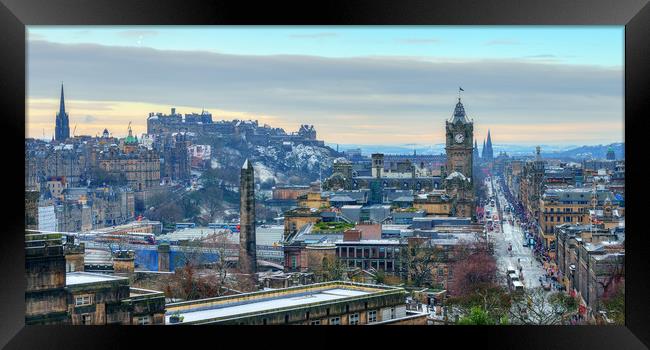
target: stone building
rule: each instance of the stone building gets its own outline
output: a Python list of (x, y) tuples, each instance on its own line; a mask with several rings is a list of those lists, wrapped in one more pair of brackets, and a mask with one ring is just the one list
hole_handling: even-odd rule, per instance
[(191, 157), (189, 148), (191, 145), (191, 135), (187, 132), (179, 132), (177, 133), (166, 133), (161, 135), (160, 139), (162, 144), (158, 146), (161, 156), (161, 177), (170, 180), (180, 182), (189, 180), (191, 172)]
[(545, 163), (541, 156), (541, 150), (539, 146), (536, 146), (536, 158), (530, 162), (530, 160), (525, 163), (519, 185), (519, 197), (526, 213), (532, 218), (536, 219), (539, 218), (539, 203), (544, 190), (543, 181), (545, 170)]
[(591, 318), (598, 310), (602, 309), (601, 301), (606, 292), (612, 293), (614, 287), (624, 279), (625, 275), (625, 255), (624, 238), (616, 241), (604, 241), (597, 243), (584, 243), (579, 245), (579, 260), (574, 273), (578, 275), (578, 280), (573, 280), (573, 288), (576, 289), (580, 297), (589, 309)]
[(92, 207), (84, 203), (74, 200), (66, 200), (61, 204), (56, 206), (55, 210), (57, 225), (57, 231), (62, 232), (84, 232), (89, 231), (93, 228), (92, 211)]
[(251, 293), (168, 304), (165, 317), (167, 325), (182, 324), (256, 325), (361, 325), (384, 324), (426, 324), (427, 313), (407, 311), (405, 302), (407, 293), (401, 288), (336, 281)]
[(27, 282), (25, 296), (25, 321), (27, 325), (60, 324), (86, 325), (123, 324), (164, 324), (165, 300), (164, 293), (130, 287), (128, 278), (110, 275), (84, 272), (83, 252), (85, 248), (81, 245), (74, 245), (70, 236), (64, 244), (62, 235), (57, 233), (41, 233), (37, 231), (27, 231), (25, 235), (25, 274)]
[(140, 147), (130, 153), (126, 154), (122, 152), (116, 147), (111, 147), (106, 151), (100, 151), (97, 155), (97, 166), (104, 171), (117, 178), (123, 178), (127, 186), (136, 191), (145, 191), (158, 188), (160, 185), (160, 160), (159, 155), (155, 151)]
[(312, 224), (319, 222), (321, 219), (321, 214), (320, 210), (309, 208), (296, 208), (291, 210), (284, 213), (284, 228), (284, 236), (286, 240), (298, 233), (298, 231), (306, 225), (311, 223)]
[(552, 256), (555, 249), (555, 230), (557, 225), (566, 224), (572, 225), (573, 224), (581, 225), (590, 224), (595, 217), (597, 213), (594, 212), (594, 218), (590, 213), (593, 209), (600, 210), (601, 216), (605, 211), (607, 218), (602, 218), (608, 221), (609, 227), (613, 227), (617, 226), (620, 219), (614, 216), (613, 212), (616, 208), (611, 201), (612, 193), (608, 191), (598, 191), (587, 188), (549, 188), (544, 193), (539, 201), (539, 215), (538, 220), (541, 230), (541, 235), (544, 240), (546, 246), (550, 251)]
[(26, 231), (25, 236), (25, 275), (26, 279), (25, 296), (25, 324), (30, 325), (67, 324), (70, 319), (67, 309), (67, 293), (65, 289), (66, 277), (66, 263), (61, 235), (57, 234), (44, 234), (37, 231)]
[(133, 325), (164, 324), (165, 301), (163, 293), (130, 287), (128, 278), (103, 274), (99, 274), (84, 272), (71, 272), (66, 274), (66, 283), (68, 312), (71, 318), (71, 325), (105, 325), (112, 324)]

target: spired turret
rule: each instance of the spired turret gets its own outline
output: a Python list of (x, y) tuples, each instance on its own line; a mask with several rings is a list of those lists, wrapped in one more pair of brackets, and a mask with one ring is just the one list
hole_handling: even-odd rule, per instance
[(468, 123), (470, 122), (466, 115), (466, 113), (460, 97), (459, 97), (456, 105), (450, 122), (453, 123)]

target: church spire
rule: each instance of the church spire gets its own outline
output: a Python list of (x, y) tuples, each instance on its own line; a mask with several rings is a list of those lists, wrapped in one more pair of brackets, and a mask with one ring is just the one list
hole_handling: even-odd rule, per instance
[(65, 114), (65, 108), (64, 97), (64, 93), (63, 82), (61, 85), (60, 106), (60, 110), (59, 112), (61, 115)]
[(490, 130), (488, 128), (488, 133), (486, 147), (486, 157), (491, 160), (492, 158), (493, 160), (493, 148), (492, 143)]
[(59, 112), (56, 114), (55, 125), (55, 140), (62, 142), (69, 138), (70, 131), (69, 130), (69, 122), (67, 113), (65, 111), (64, 93), (63, 88), (63, 82), (61, 85), (60, 108)]

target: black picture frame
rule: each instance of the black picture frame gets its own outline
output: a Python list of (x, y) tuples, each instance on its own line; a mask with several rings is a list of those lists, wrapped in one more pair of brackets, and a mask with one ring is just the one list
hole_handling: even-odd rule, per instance
[[(647, 0), (541, 0), (529, 1), (507, 0), (451, 0), (436, 2), (412, 1), (354, 1), (283, 3), (271, 2), (259, 3), (215, 1), (132, 1), (0, 0), (0, 78), (5, 169), (2, 196), (5, 205), (0, 260), (3, 285), (0, 289), (0, 345), (9, 348), (127, 348), (145, 345), (152, 348), (178, 343), (187, 346), (250, 346), (307, 347), (314, 345), (349, 346), (353, 343), (359, 346), (457, 346), (472, 342), (479, 346), (510, 348), (587, 349), (613, 348), (620, 349), (643, 349), (650, 344), (650, 311), (648, 307), (650, 263), (644, 250), (649, 236), (642, 228), (645, 193), (643, 166), (647, 158), (643, 142), (648, 131), (650, 103), (650, 7)], [(520, 326), (470, 327), (457, 326), (439, 327), (367, 327), (354, 329), (333, 327), (262, 327), (258, 328), (242, 327), (124, 327), (24, 326), (24, 222), (22, 218), (24, 192), (17, 184), (24, 182), (23, 174), (17, 169), (24, 160), (19, 148), (24, 146), (25, 124), (25, 70), (26, 56), (25, 25), (106, 25), (271, 24), (368, 25), (372, 24), (455, 25), (625, 25), (625, 143), (627, 159), (626, 175), (627, 251), (626, 326), (525, 327)]]

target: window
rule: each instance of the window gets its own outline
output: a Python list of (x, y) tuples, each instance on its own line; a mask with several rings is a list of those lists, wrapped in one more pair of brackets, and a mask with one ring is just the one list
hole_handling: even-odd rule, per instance
[(139, 325), (147, 325), (151, 324), (151, 321), (150, 316), (146, 315), (147, 316), (136, 317), (136, 323)]
[(75, 305), (76, 307), (81, 306), (90, 305), (94, 302), (93, 301), (92, 295), (81, 295), (75, 297)]
[(84, 325), (90, 325), (93, 323), (92, 320), (92, 315), (90, 314), (82, 314), (81, 317), (81, 324)]
[(368, 323), (372, 323), (377, 322), (377, 311), (375, 310), (371, 310), (373, 311), (368, 311)]
[(310, 325), (320, 325), (321, 323), (321, 321), (319, 320), (314, 320), (310, 322)]
[(359, 323), (359, 313), (349, 314), (349, 324), (352, 325), (358, 325)]
[(330, 325), (340, 325), (340, 317), (335, 317), (330, 319)]
[(396, 318), (396, 312), (394, 307), (393, 306), (390, 310), (390, 318), (392, 319)]
[(294, 254), (294, 256), (291, 256), (291, 265), (294, 270), (297, 266), (297, 258)]
[(285, 323), (289, 323), (289, 316), (287, 313), (285, 316)]

